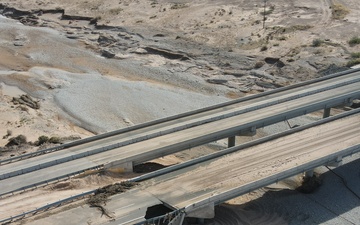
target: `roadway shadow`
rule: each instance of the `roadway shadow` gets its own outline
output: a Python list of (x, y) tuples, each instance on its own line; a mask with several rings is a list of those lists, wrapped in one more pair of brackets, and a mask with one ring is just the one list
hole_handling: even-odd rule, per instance
[[(246, 203), (237, 205), (223, 204), (216, 207), (216, 216), (214, 221), (209, 221), (210, 224), (287, 224), (295, 225), (312, 224), (350, 224), (348, 225), (360, 224), (360, 159), (358, 159), (334, 169), (334, 173), (330, 171), (323, 173), (320, 177), (322, 184), (313, 193), (305, 194), (295, 190), (266, 191), (261, 197)], [(346, 186), (341, 178), (345, 180), (350, 191)]]

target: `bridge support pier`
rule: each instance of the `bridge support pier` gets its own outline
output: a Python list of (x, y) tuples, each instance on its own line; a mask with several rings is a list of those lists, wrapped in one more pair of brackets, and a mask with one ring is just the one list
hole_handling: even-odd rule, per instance
[(342, 164), (342, 158), (340, 155), (336, 160), (327, 164), (327, 166), (336, 167), (343, 165)]
[(326, 108), (324, 109), (323, 118), (326, 118), (330, 116), (331, 108)]
[(237, 137), (234, 136), (232, 136), (228, 138), (228, 148), (233, 147), (236, 145), (236, 139), (235, 138)]
[(256, 126), (254, 126), (249, 129), (245, 130), (241, 130), (238, 134), (235, 135), (237, 136), (232, 136), (228, 138), (228, 148), (233, 147), (236, 145), (236, 141), (235, 137), (238, 136), (252, 136), (256, 135)]
[(314, 173), (314, 170), (312, 169), (313, 170), (309, 170), (305, 172), (305, 178), (309, 178), (313, 177)]

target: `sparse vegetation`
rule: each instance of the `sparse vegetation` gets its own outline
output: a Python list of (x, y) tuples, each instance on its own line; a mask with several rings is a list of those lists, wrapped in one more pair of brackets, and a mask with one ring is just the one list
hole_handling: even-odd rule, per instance
[(122, 11), (123, 11), (123, 9), (119, 7), (118, 8), (114, 8), (109, 10), (110, 14), (117, 15)]
[(9, 142), (4, 146), (8, 147), (13, 146), (18, 146), (24, 144), (28, 143), (27, 142), (27, 140), (26, 136), (22, 135), (19, 135), (15, 137), (9, 139)]
[(176, 3), (169, 8), (171, 9), (180, 9), (188, 7), (188, 5), (183, 3)]
[(349, 44), (350, 46), (354, 46), (358, 44), (360, 44), (360, 37), (354, 36), (356, 37), (354, 37), (349, 40)]
[(351, 55), (352, 59), (345, 65), (348, 67), (350, 67), (360, 64), (360, 52), (355, 52), (351, 53)]
[(348, 67), (350, 67), (360, 64), (360, 58), (355, 58), (357, 59), (353, 59), (349, 61), (346, 65)]
[(350, 11), (349, 9), (348, 9), (344, 6), (340, 4), (333, 4), (332, 7), (332, 18), (338, 20), (344, 19), (346, 16)]
[(314, 26), (308, 25), (294, 25), (293, 27), (292, 25), (289, 29), (293, 31), (298, 30), (302, 30), (300, 31), (307, 30), (313, 27)]
[(8, 137), (12, 135), (12, 131), (11, 130), (7, 130), (6, 136), (5, 134), (3, 137), (3, 139), (7, 139)]
[(37, 146), (39, 146), (43, 144), (48, 142), (49, 141), (49, 137), (48, 137), (44, 135), (40, 136), (36, 142), (34, 144)]
[(314, 39), (312, 43), (313, 48), (314, 47), (318, 47), (322, 45), (321, 44), (323, 43), (323, 40), (319, 39)]
[(48, 142), (53, 144), (57, 144), (61, 143), (61, 139), (58, 137), (54, 137), (56, 136), (52, 137), (48, 140)]
[(353, 52), (352, 54), (351, 52), (351, 57), (355, 59), (358, 58), (360, 58), (360, 52)]

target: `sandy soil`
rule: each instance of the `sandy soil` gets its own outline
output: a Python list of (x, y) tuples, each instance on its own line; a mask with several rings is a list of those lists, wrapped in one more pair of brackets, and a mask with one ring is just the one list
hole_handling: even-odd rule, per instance
[[(4, 146), (11, 138), (23, 133), (32, 142), (42, 135), (65, 137), (74, 135), (84, 137), (179, 113), (253, 93), (264, 91), (344, 69), (347, 62), (351, 60), (350, 52), (360, 52), (360, 45), (350, 46), (347, 41), (360, 33), (360, 9), (357, 0), (332, 0), (310, 1), (281, 0), (267, 1), (265, 30), (263, 26), (263, 1), (203, 0), (199, 1), (137, 0), (106, 1), (88, 0), (23, 1), (3, 0), (0, 4), (0, 12), (14, 20), (0, 18), (0, 138), (0, 146)], [(81, 181), (72, 181), (64, 185), (66, 190), (53, 191), (46, 188), (8, 199), (9, 208), (18, 208), (17, 213), (47, 203), (48, 199), (64, 198), (70, 195), (123, 179), (103, 176), (99, 180), (93, 176)], [(214, 151), (225, 146), (224, 140), (208, 146), (190, 150), (155, 161), (167, 165)], [(26, 93), (40, 103), (40, 110), (13, 104), (11, 99)], [(269, 212), (267, 223), (279, 224), (290, 219), (276, 210)], [(37, 150), (37, 147), (24, 146), (10, 152), (0, 152), (2, 158)], [(265, 194), (263, 189), (231, 202), (237, 204), (246, 204), (247, 200), (257, 199)], [(335, 19), (332, 10), (335, 4), (341, 5), (349, 11), (343, 18)], [(252, 212), (243, 214), (241, 218), (253, 218), (262, 213), (259, 203)], [(262, 130), (259, 136), (281, 130), (285, 124)], [(54, 9), (64, 9), (66, 15), (83, 17), (64, 19), (61, 12), (46, 13)], [(37, 11), (27, 15), (19, 15), (19, 11), (5, 9), (13, 7), (26, 12)], [(317, 39), (321, 40), (320, 46), (314, 47), (312, 42)], [(256, 224), (265, 224), (264, 220), (248, 220)], [(295, 219), (303, 214), (299, 212), (288, 216)], [(250, 140), (257, 137), (241, 138), (241, 141)], [(230, 211), (239, 212), (237, 206)], [(330, 222), (322, 220), (326, 224), (338, 224)], [(0, 212), (6, 211), (2, 204)], [(96, 18), (95, 25), (89, 22)], [(49, 198), (41, 198), (46, 193)], [(224, 206), (225, 210), (232, 206)], [(29, 200), (22, 202), (22, 198)]]

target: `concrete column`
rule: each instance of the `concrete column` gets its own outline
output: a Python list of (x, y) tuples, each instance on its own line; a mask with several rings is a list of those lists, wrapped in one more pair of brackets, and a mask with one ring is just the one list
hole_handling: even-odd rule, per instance
[(305, 178), (309, 178), (313, 177), (314, 173), (314, 170), (308, 170), (310, 171), (306, 171), (305, 174)]
[(330, 116), (330, 114), (331, 108), (326, 108), (324, 109), (323, 118), (326, 118)]
[(231, 136), (233, 137), (229, 137), (228, 140), (228, 148), (233, 147), (234, 147), (236, 143), (235, 136)]

